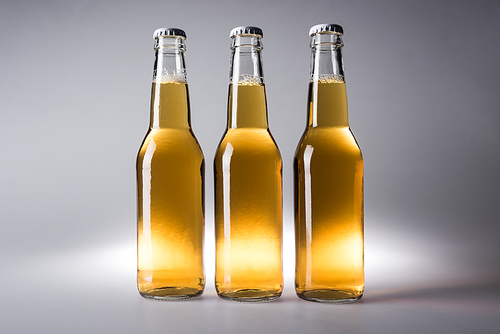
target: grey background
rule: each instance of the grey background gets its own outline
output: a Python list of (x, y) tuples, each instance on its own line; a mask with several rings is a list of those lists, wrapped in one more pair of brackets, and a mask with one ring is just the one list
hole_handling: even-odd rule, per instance
[[(446, 333), (495, 332), (500, 324), (499, 202), (500, 178), (500, 65), (500, 3), (496, 1), (284, 1), (140, 1), (0, 1), (0, 220), (0, 325), (5, 333), (135, 333), (214, 332), (415, 333), (438, 332)], [(365, 157), (366, 293), (357, 304), (336, 306), (310, 303), (295, 298), (293, 287), (293, 238), (292, 157), (305, 125), (309, 63), (308, 28), (324, 21), (341, 24), (345, 31), (344, 55), (351, 125)], [(225, 302), (217, 298), (213, 286), (213, 155), (225, 127), (229, 60), (229, 30), (238, 25), (256, 25), (264, 29), (264, 71), (268, 96), (269, 124), (284, 159), (285, 288), (283, 297), (272, 303), (253, 305)], [(135, 156), (148, 125), (153, 55), (152, 33), (157, 27), (176, 26), (187, 31), (187, 64), (191, 98), (193, 128), (206, 156), (206, 293), (197, 300), (173, 303), (156, 303), (140, 298), (135, 287)]]

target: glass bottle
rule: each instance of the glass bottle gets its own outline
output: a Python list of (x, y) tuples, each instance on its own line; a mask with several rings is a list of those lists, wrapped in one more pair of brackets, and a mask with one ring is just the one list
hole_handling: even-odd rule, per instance
[(341, 26), (333, 24), (322, 24), (312, 27), (310, 31), (312, 52), (308, 102), (308, 119), (306, 128), (296, 150), (294, 162), (296, 264), (295, 282), (297, 295), (302, 299), (321, 302), (350, 302), (361, 298), (364, 290), (364, 237), (363, 214), (363, 160), (361, 152), (349, 126), (343, 64), (341, 52), (343, 45), (343, 30)]
[(138, 213), (137, 237), (138, 251), (138, 268), (137, 283), (139, 292), (143, 297), (161, 300), (175, 300), (192, 298), (202, 294), (205, 286), (203, 263), (204, 214), (204, 157), (198, 142), (191, 129), (190, 110), (186, 71), (184, 59), (186, 33), (182, 30), (174, 28), (162, 28), (154, 32), (156, 58), (154, 68), (151, 98), (150, 125), (137, 157)]
[(215, 193), (216, 274), (215, 279), (217, 294), (224, 299), (249, 302), (268, 301), (281, 296), (283, 284), (282, 263), (282, 158), (268, 127), (266, 97), (262, 65), (262, 30), (256, 27), (247, 26), (233, 29), (230, 34), (232, 55), (230, 73), (227, 128), (216, 152), (214, 161)]

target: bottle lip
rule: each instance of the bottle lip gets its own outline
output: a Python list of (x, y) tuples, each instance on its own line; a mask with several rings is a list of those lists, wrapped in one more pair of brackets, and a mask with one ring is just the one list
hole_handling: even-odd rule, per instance
[(230, 33), (230, 38), (234, 38), (237, 36), (254, 36), (258, 37), (263, 38), (263, 31), (259, 27), (253, 26), (240, 26), (232, 29)]
[(153, 39), (158, 39), (161, 37), (175, 37), (185, 39), (187, 38), (185, 31), (179, 28), (173, 28), (169, 27), (171, 28), (160, 28), (155, 30), (153, 34)]
[(330, 34), (343, 35), (343, 29), (340, 25), (334, 24), (318, 24), (310, 28), (309, 32), (309, 36), (313, 37), (311, 36), (318, 34)]

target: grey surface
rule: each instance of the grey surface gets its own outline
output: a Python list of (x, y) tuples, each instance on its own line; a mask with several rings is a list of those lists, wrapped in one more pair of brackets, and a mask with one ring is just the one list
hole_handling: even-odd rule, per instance
[[(327, 333), (496, 333), (500, 322), (500, 247), (496, 239), (500, 236), (498, 194), (500, 187), (500, 70), (499, 1), (258, 1), (144, 1), (140, 2), (98, 1), (4, 1), (0, 2), (0, 215), (2, 222), (0, 237), (0, 320), (2, 331), (10, 333), (122, 333), (189, 332), (252, 333), (256, 332)], [(293, 287), (293, 239), (292, 156), (304, 127), (309, 62), (308, 31), (313, 24), (333, 22), (344, 26), (344, 54), (351, 125), (365, 157), (366, 294), (360, 303), (339, 306), (310, 303), (295, 298)], [(268, 96), (269, 122), (284, 159), (285, 264), (286, 285), (283, 298), (269, 304), (249, 305), (219, 301), (213, 289), (213, 156), (225, 126), (229, 59), (229, 30), (239, 25), (255, 25), (264, 29), (264, 70)], [(188, 80), (190, 85), (193, 127), (206, 156), (206, 260), (207, 290), (201, 299), (174, 303), (153, 302), (140, 298), (135, 287), (135, 156), (147, 128), (153, 59), (152, 31), (168, 25), (186, 30)]]

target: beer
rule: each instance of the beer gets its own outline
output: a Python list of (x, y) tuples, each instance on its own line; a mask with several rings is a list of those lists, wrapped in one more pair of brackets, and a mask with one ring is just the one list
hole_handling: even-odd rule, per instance
[(188, 89), (185, 73), (183, 55), (185, 34), (181, 29), (157, 29), (155, 35), (157, 52), (155, 66), (155, 72), (151, 96), (150, 126), (137, 157), (138, 213), (137, 241), (138, 245), (138, 268), (137, 283), (140, 294), (147, 298), (162, 300), (188, 299), (202, 294), (204, 289), (203, 252), (204, 222), (204, 158), (200, 147), (191, 129)]
[(335, 25), (322, 25), (311, 28), (312, 66), (308, 102), (308, 124), (296, 150), (294, 165), (296, 257), (296, 271), (295, 282), (297, 295), (305, 300), (324, 302), (350, 302), (361, 298), (364, 288), (364, 265), (363, 188), (363, 160), (361, 152), (349, 126), (347, 108), (347, 100), (341, 54), (342, 42), (342, 27)]
[(281, 296), (283, 284), (282, 263), (282, 162), (280, 153), (268, 127), (267, 116), (266, 96), (260, 55), (262, 30), (254, 27), (241, 27), (233, 30), (231, 36), (233, 40), (233, 55), (229, 91), (227, 128), (217, 150), (214, 161), (215, 189), (216, 275), (215, 279), (217, 294), (224, 299), (249, 302), (268, 301)]

